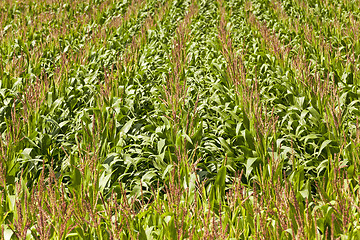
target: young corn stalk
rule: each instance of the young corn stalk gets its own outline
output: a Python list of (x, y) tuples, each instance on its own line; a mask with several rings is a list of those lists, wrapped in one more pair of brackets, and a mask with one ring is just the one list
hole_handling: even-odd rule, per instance
[(192, 18), (197, 14), (197, 6), (194, 0), (189, 7), (188, 13), (185, 15), (184, 20), (180, 22), (176, 30), (176, 35), (173, 41), (173, 47), (171, 51), (171, 59), (172, 71), (169, 75), (166, 86), (163, 87), (165, 95), (163, 101), (165, 105), (169, 108), (170, 112), (166, 117), (171, 120), (173, 128), (173, 137), (176, 147), (176, 154), (179, 158), (185, 151), (186, 139), (178, 141), (178, 135), (181, 134), (189, 135), (193, 134), (193, 123), (196, 112), (196, 103), (194, 110), (194, 115), (189, 119), (191, 111), (186, 112), (185, 109), (186, 105), (187, 91), (185, 71), (188, 63), (186, 48), (186, 44), (190, 39), (190, 26)]
[[(251, 86), (250, 87), (246, 80), (246, 68), (244, 67), (242, 54), (237, 55), (232, 43), (232, 37), (227, 28), (226, 13), (223, 1), (219, 0), (218, 3), (220, 7), (219, 38), (222, 48), (222, 53), (227, 63), (227, 74), (234, 84), (237, 94), (240, 95), (241, 103), (245, 117), (250, 120), (251, 124), (250, 128), (251, 132), (255, 135), (258, 143), (257, 146), (257, 151), (260, 155), (264, 163), (265, 163), (267, 156), (267, 148), (272, 145), (267, 141), (272, 134), (276, 135), (275, 128), (278, 118), (274, 113), (274, 109), (269, 113), (266, 107), (262, 105), (256, 77)], [(274, 50), (278, 50), (281, 48), (277, 44), (273, 44)], [(253, 22), (258, 23), (254, 19)], [(264, 34), (268, 32), (264, 30)]]

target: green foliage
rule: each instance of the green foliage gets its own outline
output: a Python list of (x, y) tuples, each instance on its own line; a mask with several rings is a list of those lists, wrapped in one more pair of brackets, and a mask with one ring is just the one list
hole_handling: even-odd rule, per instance
[(356, 1), (298, 1), (174, 0), (168, 1), (146, 0), (130, 0), (3, 1), (0, 5), (0, 239), (360, 239), (359, 156), (360, 136), (359, 121), (359, 33), (360, 11)]

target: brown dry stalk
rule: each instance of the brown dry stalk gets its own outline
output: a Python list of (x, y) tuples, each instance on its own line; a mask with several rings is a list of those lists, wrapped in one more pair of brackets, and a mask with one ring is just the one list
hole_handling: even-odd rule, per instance
[(11, 108), (11, 119), (9, 119), (10, 126), (8, 126), (8, 133), (6, 141), (6, 144), (10, 145), (14, 145), (23, 139), (20, 139), (20, 134), (24, 125), (26, 124), (25, 120), (20, 118), (16, 109), (16, 103), (14, 99), (12, 110)]
[[(218, 0), (220, 8), (219, 36), (218, 37), (222, 45), (222, 53), (227, 63), (227, 74), (233, 82), (235, 86), (235, 89), (239, 95), (242, 95), (242, 104), (246, 113), (247, 113), (248, 117), (253, 118), (258, 140), (260, 140), (264, 137), (266, 138), (271, 131), (275, 132), (275, 128), (278, 117), (274, 115), (274, 109), (269, 117), (265, 106), (261, 104), (259, 91), (256, 78), (251, 87), (246, 84), (246, 70), (242, 61), (243, 57), (241, 54), (237, 55), (232, 45), (231, 35), (226, 28), (227, 22), (225, 21), (226, 13), (222, 0)], [(262, 29), (262, 34), (267, 38), (265, 42), (270, 41), (270, 34), (268, 30), (256, 20), (255, 16), (250, 11), (249, 21)], [(280, 44), (277, 38), (271, 38), (272, 42), (275, 42), (271, 45), (275, 52), (275, 49), (279, 54), (280, 50)], [(251, 8), (251, 5), (247, 5), (247, 8)]]
[(124, 229), (126, 222), (125, 224), (126, 219), (124, 219), (123, 210), (118, 202), (118, 198), (116, 193), (112, 192), (109, 200), (105, 201), (101, 194), (100, 197), (103, 204), (105, 207), (105, 214), (106, 214), (105, 218), (107, 217), (110, 222), (110, 227), (108, 224), (107, 226), (110, 233), (110, 236), (112, 240), (119, 239), (123, 229)]
[[(28, 197), (27, 191), (23, 191), (22, 186), (23, 183), (21, 178), (21, 180), (15, 184), (16, 192), (15, 206), (16, 208), (16, 217), (14, 218), (13, 225), (14, 228), (12, 229), (17, 237), (20, 239), (26, 239), (27, 230), (29, 229), (31, 225), (31, 221), (28, 212), (29, 214), (29, 207), (27, 203)], [(21, 200), (24, 199), (23, 201)]]
[[(39, 11), (34, 12), (30, 14), (30, 8), (33, 12), (35, 9), (28, 6), (32, 5), (33, 1), (27, 0), (25, 1), (21, 1), (18, 3), (24, 7), (21, 14), (20, 19), (16, 19), (20, 22), (20, 26), (18, 26), (16, 34), (24, 36), (27, 32), (31, 31), (35, 32), (41, 32), (45, 26), (46, 27), (48, 22), (57, 21), (60, 23), (60, 29), (52, 28), (49, 34), (47, 34), (50, 39), (55, 40), (58, 38), (58, 33), (61, 32), (66, 34), (68, 30), (68, 25), (75, 27), (80, 24), (85, 25), (89, 23), (93, 16), (100, 12), (104, 10), (105, 6), (109, 5), (110, 0), (105, 0), (99, 6), (94, 5), (90, 5), (92, 8), (86, 13), (76, 15), (72, 18), (70, 20), (67, 14), (68, 10), (76, 11), (77, 6), (78, 8), (79, 1), (71, 1), (67, 0), (55, 1), (37, 1), (37, 8)], [(44, 11), (45, 5), (50, 5), (46, 7), (53, 9), (57, 9), (57, 12)], [(13, 7), (13, 4), (20, 1), (10, 1), (10, 5), (7, 7), (9, 8)], [(13, 35), (9, 34), (9, 36), (5, 39), (12, 39)], [(89, 0), (85, 0), (85, 3), (90, 1)], [(30, 20), (31, 24), (28, 24)]]
[[(258, 193), (254, 194), (255, 200), (254, 198), (255, 219), (260, 219), (258, 224), (261, 231), (261, 236), (268, 236), (269, 232), (267, 231), (265, 223), (267, 218), (270, 217), (273, 219), (278, 219), (275, 226), (278, 232), (282, 232), (287, 229), (292, 229), (294, 234), (296, 234), (295, 239), (304, 239), (306, 235), (307, 225), (312, 223), (305, 222), (301, 215), (302, 211), (300, 209), (299, 203), (297, 199), (294, 191), (289, 181), (285, 179), (285, 184), (282, 184), (281, 178), (274, 184), (270, 181), (266, 181), (262, 183), (261, 189), (261, 193)], [(294, 209), (297, 215), (290, 215), (292, 207)], [(294, 223), (291, 219), (295, 220), (297, 231), (295, 231)], [(306, 209), (310, 211), (307, 204)], [(258, 218), (256, 217), (258, 214)]]
[(43, 163), (43, 168), (36, 187), (32, 190), (30, 206), (30, 212), (33, 217), (35, 217), (36, 221), (35, 228), (40, 238), (46, 240), (50, 239), (51, 231), (51, 218), (47, 210), (46, 211), (46, 206), (45, 202), (47, 197), (45, 189), (47, 184), (44, 178), (44, 172), (45, 166)]
[[(120, 70), (121, 71), (131, 72), (134, 68), (136, 64), (134, 64), (138, 61), (140, 48), (146, 43), (147, 39), (147, 33), (149, 29), (153, 29), (157, 23), (161, 21), (166, 11), (168, 11), (170, 5), (168, 1), (164, 5), (160, 5), (154, 15), (155, 16), (148, 16), (145, 20), (140, 32), (135, 36), (133, 37), (132, 41), (125, 50), (119, 61), (120, 64), (117, 65), (117, 71), (114, 71), (112, 65), (111, 71), (108, 73), (107, 69), (104, 69), (104, 73), (105, 79), (104, 83), (99, 82), (101, 95), (101, 101), (108, 100), (110, 96), (111, 91), (114, 87), (114, 84), (117, 84), (116, 77)], [(133, 11), (138, 10), (138, 7), (132, 6), (129, 11)], [(124, 19), (126, 19), (126, 15), (131, 15), (134, 13), (126, 13)], [(139, 1), (138, 1), (138, 6), (144, 3)], [(123, 94), (118, 92), (118, 95)]]
[(270, 6), (271, 4), (272, 6), (273, 7), (276, 14), (279, 18), (281, 20), (287, 21), (289, 18), (289, 17), (279, 1), (275, 0), (277, 1), (270, 2)]
[(138, 55), (139, 50), (142, 45), (146, 43), (147, 33), (148, 30), (154, 28), (159, 21), (161, 21), (164, 14), (169, 8), (169, 3), (167, 2), (163, 5), (158, 6), (157, 10), (154, 15), (155, 16), (148, 16), (145, 20), (140, 32), (135, 36), (133, 37), (132, 42), (127, 48), (124, 52), (122, 59), (122, 60), (126, 66), (130, 67), (133, 63), (137, 61)]
[(21, 55), (16, 57), (14, 55), (12, 59), (8, 59), (8, 61), (3, 61), (0, 63), (2, 69), (8, 72), (13, 76), (15, 77), (19, 77), (20, 75), (21, 74), (25, 72), (27, 62), (26, 64), (26, 62), (24, 54), (22, 53)]
[[(143, 7), (147, 0), (134, 0), (127, 9), (126, 13), (122, 16), (116, 17), (109, 23), (104, 26), (100, 25), (96, 30), (94, 30), (89, 40), (86, 40), (83, 47), (77, 52), (70, 49), (67, 53), (62, 55), (62, 61), (60, 65), (56, 67), (56, 70), (54, 76), (56, 80), (57, 85), (61, 85), (61, 78), (64, 72), (66, 73), (71, 66), (75, 63), (79, 63), (83, 64), (90, 50), (97, 45), (102, 44), (106, 44), (106, 39), (111, 33), (111, 32), (116, 30), (120, 25), (129, 20), (131, 16), (137, 15), (138, 11)], [(109, 89), (113, 85), (109, 81), (107, 86), (101, 86), (103, 92), (110, 93)], [(111, 80), (106, 72), (105, 80)], [(99, 43), (98, 39), (104, 39), (104, 42)], [(89, 22), (93, 17), (88, 17)], [(111, 75), (115, 72), (111, 71), (110, 73)], [(102, 8), (106, 7), (104, 5)]]
[(301, 28), (301, 24), (299, 18), (297, 18), (289, 17), (284, 9), (281, 4), (281, 1), (277, 0), (276, 0), (271, 3), (275, 13), (278, 17), (280, 21), (286, 23), (290, 30), (295, 31), (293, 32), (299, 33), (299, 32)]
[[(312, 45), (316, 44), (320, 44), (320, 54), (324, 55), (326, 59), (325, 64), (331, 60), (331, 53), (335, 50), (340, 50), (335, 48), (334, 50), (330, 42), (322, 35), (317, 36), (313, 30), (313, 25), (324, 26), (321, 28), (328, 29), (334, 29), (335, 34), (343, 36), (351, 37), (353, 34), (353, 42), (357, 42), (359, 33), (360, 26), (360, 22), (355, 19), (352, 13), (349, 13), (348, 22), (342, 23), (339, 20), (336, 14), (333, 21), (322, 21), (321, 18), (315, 18), (317, 21), (314, 22), (301, 24), (299, 18), (282, 18), (281, 16), (285, 14), (280, 2), (276, 0), (273, 4), (275, 12), (279, 16), (279, 20), (286, 23), (290, 30), (294, 30), (298, 34), (300, 29), (303, 29), (306, 40)], [(352, 62), (352, 66), (356, 66), (355, 63), (359, 58), (355, 59), (354, 50), (352, 52), (349, 48), (345, 57), (342, 61), (346, 61), (346, 65)], [(303, 2), (299, 3), (305, 9), (308, 14), (312, 14), (312, 10), (310, 10), (307, 2), (301, 1)], [(341, 59), (341, 54), (338, 54), (336, 59)], [(330, 8), (335, 9), (335, 7), (332, 2)], [(357, 72), (359, 69), (355, 67), (354, 71)], [(291, 23), (288, 22), (290, 19)]]
[[(189, 115), (191, 111), (185, 112), (183, 108), (187, 97), (187, 91), (185, 71), (188, 65), (188, 55), (186, 49), (186, 44), (191, 40), (190, 31), (190, 25), (193, 18), (198, 12), (198, 8), (194, 0), (192, 1), (187, 13), (182, 21), (180, 22), (175, 31), (176, 34), (173, 40), (173, 46), (170, 57), (172, 69), (171, 73), (169, 75), (166, 86), (163, 86), (165, 94), (163, 102), (170, 110), (170, 116), (166, 116), (172, 121), (174, 134), (176, 135), (180, 128), (180, 127), (184, 127), (191, 135), (192, 131), (188, 128), (192, 128), (197, 106), (197, 100), (194, 107), (194, 115), (190, 121), (189, 119)], [(195, 163), (190, 166), (184, 140), (183, 147), (176, 145), (175, 154), (177, 157), (177, 162), (171, 172), (168, 185), (165, 185), (165, 192), (168, 199), (167, 206), (171, 212), (174, 212), (174, 223), (177, 230), (177, 238), (179, 239), (183, 238), (185, 233), (189, 231), (184, 224), (187, 216), (194, 216), (197, 207), (192, 207), (188, 205), (189, 189), (183, 187), (182, 182), (181, 175), (182, 164), (186, 164), (191, 169), (195, 169)], [(186, 122), (183, 122), (183, 115), (186, 114)], [(192, 239), (193, 235), (191, 232), (189, 238)]]
[[(343, 24), (342, 25), (338, 18), (341, 14), (341, 6), (339, 7), (335, 7), (334, 2), (328, 3), (329, 2), (322, 3), (322, 7), (326, 7), (324, 8), (336, 10), (335, 16), (334, 17), (334, 21), (323, 21), (323, 19), (318, 17), (310, 17), (314, 15), (313, 13), (313, 9), (309, 7), (309, 3), (308, 1), (304, 1), (300, 0), (302, 1), (297, 1), (297, 5), (301, 6), (304, 11), (305, 9), (305, 16), (308, 16), (308, 18), (314, 20), (314, 19), (317, 21), (312, 21), (312, 24), (317, 25), (321, 25), (324, 29), (328, 28), (332, 29), (336, 31), (340, 30), (339, 35), (345, 36), (349, 36), (354, 33), (354, 41), (358, 40), (358, 35), (360, 27), (360, 23), (354, 16), (351, 12), (349, 13), (347, 22), (343, 22)], [(346, 5), (346, 1), (344, 1), (340, 4)], [(345, 19), (347, 18), (342, 18)]]
[(63, 185), (56, 180), (55, 173), (51, 167), (47, 186), (46, 187), (46, 201), (44, 201), (45, 205), (42, 208), (49, 214), (52, 221), (51, 225), (55, 230), (57, 234), (60, 239), (72, 230), (77, 225), (70, 219), (73, 217), (75, 202), (70, 203), (66, 200), (65, 196), (66, 194)]
[[(175, 134), (178, 130), (181, 119), (181, 116), (183, 112), (181, 108), (185, 104), (187, 91), (186, 82), (186, 78), (182, 78), (188, 63), (186, 48), (186, 44), (190, 39), (190, 28), (191, 21), (194, 15), (198, 13), (198, 8), (195, 2), (193, 1), (190, 6), (188, 12), (185, 16), (182, 22), (180, 22), (176, 30), (176, 36), (174, 37), (170, 60), (172, 64), (172, 71), (168, 79), (166, 87), (164, 86), (165, 95), (165, 99), (163, 101), (171, 110), (171, 116), (166, 116), (171, 120), (175, 126)], [(185, 124), (188, 126), (188, 123)]]
[(88, 43), (93, 46), (96, 46), (100, 44), (98, 40), (99, 39), (104, 39), (104, 40), (101, 44), (105, 46), (107, 38), (111, 33), (117, 29), (123, 24), (128, 21), (133, 17), (135, 16), (136, 17), (140, 9), (144, 7), (147, 1), (145, 0), (133, 0), (127, 9), (125, 14), (121, 16), (115, 17), (108, 23), (104, 26), (99, 26), (97, 30), (93, 32), (93, 34), (91, 39), (92, 40)]
[(108, 25), (109, 28), (113, 28), (117, 29), (119, 27), (125, 22), (129, 20), (133, 15), (137, 15), (137, 12), (144, 6), (147, 1), (145, 0), (133, 0), (129, 6), (126, 12), (123, 16), (114, 17), (110, 23)]
[[(289, 46), (283, 46), (281, 42), (276, 35), (266, 27), (266, 24), (258, 22), (254, 15), (250, 11), (249, 16), (249, 22), (257, 28), (261, 34), (264, 40), (264, 45), (275, 55), (279, 62), (284, 63), (289, 62), (282, 60), (290, 57), (289, 52), (293, 49)], [(299, 29), (303, 29), (305, 38), (310, 44), (320, 44), (320, 52), (327, 60), (331, 60), (331, 52), (333, 52), (332, 45), (325, 40), (324, 36), (319, 36), (319, 42), (314, 42), (316, 38), (312, 26), (308, 24), (300, 24), (299, 19), (297, 18), (289, 18), (295, 22), (288, 24), (289, 28), (293, 30), (298, 33)], [(303, 45), (302, 44), (298, 50), (298, 54), (291, 58), (290, 62), (294, 68), (293, 63), (303, 65), (310, 64), (306, 62)], [(281, 6), (280, 2), (276, 1), (273, 4), (275, 11), (279, 15), (283, 15), (286, 13), (282, 13), (283, 9)], [(353, 56), (348, 56), (348, 61), (354, 63), (356, 62), (354, 54)], [(280, 21), (284, 22), (288, 18), (284, 19), (280, 17)], [(301, 78), (304, 80), (304, 77)]]
[(217, 0), (220, 7), (220, 20), (218, 30), (219, 28), (219, 33), (218, 37), (222, 45), (222, 53), (227, 63), (227, 73), (230, 78), (235, 86), (235, 90), (239, 93), (244, 86), (246, 85), (245, 80), (246, 82), (246, 73), (244, 65), (242, 61), (243, 56), (240, 54), (238, 55), (233, 47), (231, 35), (227, 28), (227, 22), (225, 19), (226, 14), (225, 9), (223, 5), (223, 0)]
[(259, 22), (256, 17), (252, 12), (249, 12), (249, 16), (248, 20), (250, 24), (256, 27), (260, 33), (263, 39), (263, 43), (272, 53), (280, 62), (286, 61), (289, 55), (289, 53), (291, 49), (289, 46), (283, 46), (277, 35), (273, 33), (267, 28), (266, 23)]
[(25, 88), (22, 94), (21, 103), (22, 101), (23, 109), (23, 117), (26, 122), (27, 122), (30, 114), (32, 113), (36, 113), (40, 108), (45, 99), (47, 91), (49, 87), (49, 83), (46, 75), (42, 76), (40, 76), (40, 79), (38, 78), (33, 81), (35, 82), (28, 82), (25, 86)]
[[(341, 130), (340, 128), (342, 124), (343, 110), (341, 109), (340, 98), (340, 92), (339, 88), (335, 86), (331, 86), (329, 90), (329, 95), (330, 97), (328, 99), (326, 108), (330, 110), (329, 111), (325, 111), (327, 124), (329, 125), (329, 122), (333, 122), (332, 126), (339, 137)], [(330, 130), (329, 126), (328, 127)]]
[[(11, 64), (5, 65), (5, 69), (12, 72), (15, 77), (18, 76), (25, 71), (25, 68), (28, 61), (38, 64), (42, 50), (51, 45), (60, 46), (59, 38), (67, 35), (72, 28), (76, 28), (79, 24), (84, 25), (88, 24), (99, 12), (103, 11), (110, 0), (107, 0), (92, 9), (87, 13), (76, 16), (74, 20), (68, 23), (68, 17), (65, 10), (62, 10), (62, 4), (60, 7), (59, 14), (55, 14), (47, 12), (42, 12), (37, 15), (32, 16), (32, 24), (30, 25), (25, 24), (20, 27), (18, 34), (12, 31), (1, 41), (12, 41), (14, 34), (25, 37), (25, 34), (30, 31), (36, 31), (40, 32), (44, 23), (49, 22), (56, 19), (58, 21), (66, 23), (67, 24), (61, 24), (62, 27), (58, 29), (53, 28), (47, 36), (47, 40), (45, 43), (41, 43), (29, 49), (29, 59), (25, 60), (24, 52), (21, 57), (13, 58)], [(54, 77), (56, 80), (57, 84), (59, 84), (62, 74), (67, 71), (75, 62), (83, 62), (86, 54), (90, 49), (90, 45), (96, 43), (99, 38), (104, 39), (109, 35), (109, 31), (105, 31), (108, 25), (104, 26), (99, 26), (98, 29), (94, 30), (90, 39), (86, 41), (83, 48), (78, 52), (70, 50), (66, 53), (62, 54), (60, 66), (55, 67), (56, 69)], [(141, 8), (146, 1), (144, 0), (134, 0), (121, 20), (127, 20)], [(77, 5), (77, 1), (62, 1), (68, 3), (71, 9), (76, 9)], [(26, 14), (22, 14), (23, 18), (27, 15)], [(112, 31), (117, 28), (110, 28)], [(24, 23), (25, 19), (20, 21)]]

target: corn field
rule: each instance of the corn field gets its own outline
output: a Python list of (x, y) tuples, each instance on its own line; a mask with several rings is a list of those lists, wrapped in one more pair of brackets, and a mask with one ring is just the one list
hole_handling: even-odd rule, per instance
[(360, 239), (360, 0), (56, 0), (1, 0), (0, 8), (0, 239), (8, 240), (19, 239), (115, 239), (123, 240), (182, 239), (260, 239)]

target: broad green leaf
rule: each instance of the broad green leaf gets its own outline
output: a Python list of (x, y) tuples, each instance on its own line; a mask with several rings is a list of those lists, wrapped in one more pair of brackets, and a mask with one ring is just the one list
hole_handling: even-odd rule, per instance
[(165, 139), (161, 139), (160, 141), (159, 139), (157, 146), (158, 154), (161, 154), (163, 149), (165, 145)]
[(132, 119), (130, 120), (124, 125), (120, 131), (121, 134), (127, 134), (135, 120), (136, 119)]
[(320, 150), (319, 148), (318, 156), (320, 156), (324, 148), (326, 148), (329, 144), (333, 142), (332, 140), (325, 140), (321, 145)]
[(257, 161), (257, 158), (248, 158), (246, 164), (246, 171), (245, 176), (248, 178), (252, 172), (253, 168), (253, 164)]

